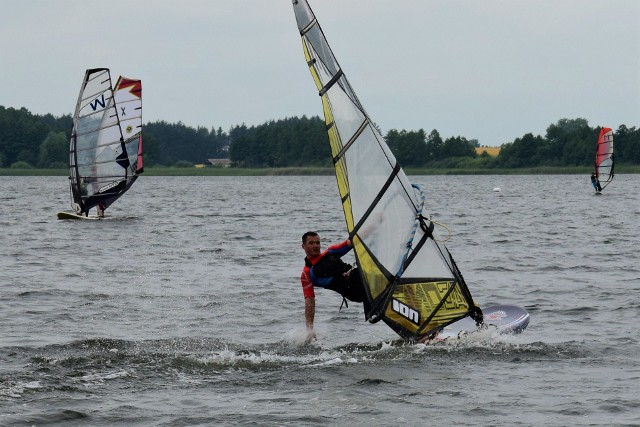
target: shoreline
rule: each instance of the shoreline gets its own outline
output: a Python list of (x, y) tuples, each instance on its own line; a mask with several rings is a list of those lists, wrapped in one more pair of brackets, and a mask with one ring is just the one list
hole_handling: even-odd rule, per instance
[[(228, 168), (216, 167), (194, 168), (156, 167), (147, 167), (141, 176), (325, 176), (334, 174), (333, 168), (313, 167), (267, 168)], [(588, 175), (592, 172), (592, 168), (583, 166), (573, 167), (545, 167), (506, 169), (458, 169), (436, 168), (405, 168), (405, 173), (410, 176), (423, 175), (563, 175), (584, 174)], [(68, 176), (68, 169), (22, 169), (0, 168), (0, 176)], [(623, 165), (616, 167), (616, 174), (640, 174), (640, 165)]]

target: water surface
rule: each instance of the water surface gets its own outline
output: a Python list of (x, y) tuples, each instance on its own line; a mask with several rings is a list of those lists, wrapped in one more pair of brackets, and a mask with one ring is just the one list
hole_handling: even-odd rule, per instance
[(317, 344), (303, 346), (304, 314), (299, 275), (304, 260), (299, 238), (306, 230), (318, 230), (325, 246), (345, 239), (345, 228), (334, 177), (142, 177), (107, 213), (112, 218), (102, 221), (56, 221), (56, 210), (70, 210), (66, 177), (0, 177), (0, 285), (0, 425), (137, 425), (142, 426), (247, 425), (440, 425), (640, 425), (640, 352), (637, 330), (640, 311), (639, 203), (640, 175), (619, 175), (601, 196), (594, 196), (588, 176), (556, 176), (436, 176), (412, 177), (429, 188), (429, 213), (453, 232), (447, 244), (479, 304), (509, 303), (526, 307), (532, 318), (525, 334), (504, 337), (487, 333), (436, 346), (407, 345), (383, 323), (368, 325), (358, 304), (339, 310), (341, 298), (327, 291), (317, 291)]

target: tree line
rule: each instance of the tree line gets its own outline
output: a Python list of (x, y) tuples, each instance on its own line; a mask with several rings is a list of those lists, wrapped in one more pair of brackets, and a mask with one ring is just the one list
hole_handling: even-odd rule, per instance
[[(67, 168), (69, 159), (69, 144), (73, 124), (71, 115), (56, 117), (50, 114), (42, 115), (34, 115), (25, 108), (17, 109), (0, 106), (0, 167), (36, 168)], [(144, 166), (180, 166), (204, 163), (211, 158), (228, 158), (229, 136), (220, 127), (208, 129), (203, 127), (193, 128), (180, 123), (168, 123), (163, 120), (144, 124), (143, 128)]]
[[(544, 136), (528, 133), (512, 142), (503, 144), (498, 155), (493, 157), (484, 152), (477, 154), (476, 148), (480, 147), (477, 140), (458, 136), (443, 138), (436, 129), (427, 134), (422, 128), (416, 131), (391, 129), (383, 137), (401, 166), (421, 168), (517, 168), (547, 166), (594, 166), (596, 143), (601, 127), (590, 127), (586, 119), (572, 119), (562, 119), (548, 127)], [(230, 135), (231, 142), (229, 152), (232, 165), (247, 167), (331, 166), (331, 157), (325, 124), (319, 117), (303, 118), (292, 118), (269, 122), (258, 126), (233, 128)], [(640, 165), (640, 129), (620, 125), (614, 132), (616, 162), (620, 164)]]
[[(220, 128), (190, 127), (183, 124), (160, 121), (146, 123), (143, 128), (143, 138), (145, 166), (188, 166), (216, 158), (228, 158), (234, 167), (270, 167), (331, 166), (331, 158), (325, 123), (318, 117), (303, 116), (270, 121), (256, 126), (236, 125), (226, 132)], [(478, 141), (460, 136), (444, 138), (435, 129), (428, 133), (423, 130), (390, 130), (384, 134), (385, 140), (402, 166), (424, 168), (514, 168), (548, 166), (590, 166), (594, 164), (596, 140), (601, 127), (590, 127), (586, 119), (565, 119), (549, 125), (544, 136), (528, 133), (510, 143), (503, 144), (498, 155), (493, 157), (485, 153), (477, 155)], [(19, 109), (0, 107), (0, 167), (67, 168), (72, 116), (35, 115), (24, 108)], [(640, 129), (620, 125), (614, 132), (616, 160), (619, 164), (640, 165)]]

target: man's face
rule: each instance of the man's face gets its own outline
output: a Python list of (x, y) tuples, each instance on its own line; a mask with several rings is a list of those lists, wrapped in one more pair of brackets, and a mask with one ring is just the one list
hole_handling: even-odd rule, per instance
[(308, 257), (313, 257), (319, 255), (321, 252), (320, 236), (307, 236), (306, 242), (302, 244), (302, 247)]

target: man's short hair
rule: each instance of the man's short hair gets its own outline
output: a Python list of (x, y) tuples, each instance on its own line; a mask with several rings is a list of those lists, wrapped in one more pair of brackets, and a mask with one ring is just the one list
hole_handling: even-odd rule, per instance
[(304, 233), (302, 237), (302, 243), (305, 244), (306, 242), (307, 237), (313, 236), (312, 237), (318, 236), (318, 233), (311, 231), (307, 231), (309, 232)]

